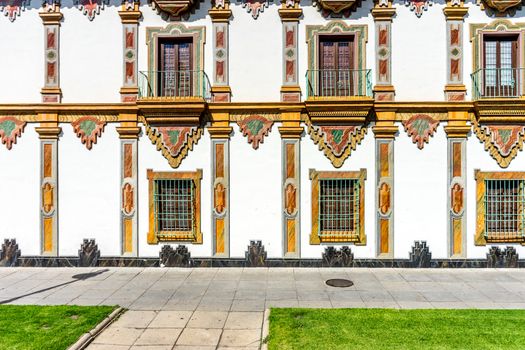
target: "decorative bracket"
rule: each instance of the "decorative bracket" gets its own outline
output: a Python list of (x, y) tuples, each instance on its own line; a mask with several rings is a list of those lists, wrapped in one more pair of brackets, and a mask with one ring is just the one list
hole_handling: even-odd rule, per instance
[(429, 6), (432, 6), (433, 2), (432, 0), (405, 0), (405, 6), (409, 7), (410, 11), (411, 9), (419, 19), (422, 15), (424, 11), (427, 11)]
[(255, 114), (257, 115), (236, 116), (237, 122), (243, 135), (248, 138), (248, 143), (252, 144), (253, 149), (257, 150), (259, 148), (259, 144), (264, 142), (264, 137), (268, 135), (271, 130), (274, 120), (276, 116), (272, 115), (265, 115)]
[(407, 120), (403, 121), (402, 123), (408, 135), (412, 137), (413, 143), (416, 143), (419, 149), (423, 149), (424, 143), (428, 143), (430, 138), (436, 130), (439, 124), (439, 120), (434, 119), (432, 116), (425, 114), (415, 114)]
[(30, 0), (0, 0), (0, 13), (3, 13), (13, 23), (17, 16), (20, 16), (21, 12), (25, 10), (26, 7), (30, 4)]
[(242, 3), (242, 7), (246, 9), (248, 13), (252, 13), (251, 14), (254, 19), (257, 19), (260, 13), (265, 11), (264, 10), (264, 9), (269, 7), (269, 3), (273, 0), (238, 0)]
[(361, 6), (361, 0), (314, 0), (313, 5), (318, 7), (324, 17), (334, 17), (338, 18), (345, 17), (345, 18), (349, 17), (351, 13)]
[(26, 124), (26, 122), (21, 121), (14, 117), (0, 117), (0, 140), (2, 144), (5, 144), (8, 150), (11, 150), (13, 144), (16, 144), (17, 138), (18, 136), (20, 138)]
[(82, 117), (71, 123), (75, 133), (80, 139), (83, 145), (84, 143), (89, 151), (92, 149), (92, 145), (97, 143), (97, 137), (101, 137), (106, 122), (98, 119), (94, 117)]
[(82, 13), (87, 16), (90, 21), (93, 21), (96, 15), (100, 14), (100, 10), (104, 9), (105, 5), (109, 5), (109, 0), (75, 0), (75, 4)]
[(158, 14), (165, 15), (162, 17), (168, 17), (165, 19), (182, 19), (180, 18), (188, 19), (190, 14), (199, 8), (201, 0), (150, 0), (151, 7), (156, 10)]

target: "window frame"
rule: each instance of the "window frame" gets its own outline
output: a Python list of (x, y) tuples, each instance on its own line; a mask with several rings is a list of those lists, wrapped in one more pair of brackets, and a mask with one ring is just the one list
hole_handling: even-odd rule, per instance
[[(155, 88), (158, 96), (189, 97), (194, 96), (196, 92), (194, 81), (195, 79), (194, 75), (199, 70), (195, 70), (195, 39), (194, 35), (181, 35), (179, 36), (160, 36), (156, 38), (156, 71), (157, 76), (155, 80), (156, 84)], [(190, 44), (189, 62), (189, 89), (190, 93), (181, 95), (179, 90), (181, 83), (181, 70), (176, 67), (173, 71), (179, 73), (175, 73), (179, 75), (176, 82), (175, 87), (170, 87), (175, 91), (175, 95), (166, 95), (165, 92), (167, 88), (162, 84), (162, 74), (167, 72), (163, 63), (165, 59), (163, 50), (162, 49), (162, 44), (171, 43), (177, 45), (177, 46), (184, 43)], [(180, 63), (178, 56), (175, 59), (177, 63)], [(177, 48), (176, 52), (179, 53), (180, 48)]]
[[(201, 230), (201, 191), (202, 169), (198, 169), (195, 171), (154, 171), (151, 169), (147, 169), (147, 175), (149, 190), (149, 229), (147, 238), (148, 244), (157, 244), (160, 242), (186, 242), (196, 244), (202, 244), (203, 238)], [(162, 231), (173, 233), (173, 238), (166, 239), (158, 237), (157, 222), (157, 217), (155, 217), (154, 202), (155, 180), (183, 180), (188, 179), (193, 180), (194, 190), (194, 201), (195, 205), (194, 212), (194, 222), (193, 224), (195, 232), (187, 231)]]
[(476, 224), (475, 245), (480, 246), (484, 246), (488, 244), (497, 244), (520, 243), (525, 246), (525, 238), (521, 238), (516, 235), (516, 237), (510, 237), (506, 239), (502, 237), (489, 237), (485, 230), (485, 209), (484, 200), (486, 192), (486, 184), (485, 180), (521, 180), (525, 181), (525, 172), (505, 172), (501, 171), (487, 172), (483, 172), (478, 169), (475, 170), (476, 190)]
[[(366, 168), (358, 171), (318, 171), (310, 168), (309, 172), (311, 183), (311, 211), (312, 229), (310, 237), (310, 244), (315, 245), (330, 243), (328, 244), (340, 243), (360, 245), (366, 245), (365, 222), (365, 182), (367, 174)], [(319, 210), (320, 180), (327, 180), (330, 179), (354, 179), (358, 181), (359, 187), (359, 219), (357, 226), (359, 230), (359, 234), (357, 237), (352, 235), (347, 235), (343, 237), (332, 238), (320, 236)]]

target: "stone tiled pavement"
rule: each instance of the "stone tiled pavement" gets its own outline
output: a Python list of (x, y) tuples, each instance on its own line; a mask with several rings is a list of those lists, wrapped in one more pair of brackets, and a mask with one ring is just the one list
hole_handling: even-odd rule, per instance
[[(221, 269), (115, 268), (2, 268), (0, 272), (0, 303), (52, 305), (61, 304), (94, 305), (119, 305), (130, 309), (98, 337), (89, 348), (94, 350), (107, 349), (259, 349), (263, 337), (264, 311), (271, 307), (305, 307), (342, 308), (351, 307), (424, 308), (525, 308), (525, 270), (511, 269), (333, 269), (265, 269), (245, 269), (225, 268)], [(343, 289), (326, 286), (324, 282), (330, 278), (349, 278), (356, 284), (352, 287)]]

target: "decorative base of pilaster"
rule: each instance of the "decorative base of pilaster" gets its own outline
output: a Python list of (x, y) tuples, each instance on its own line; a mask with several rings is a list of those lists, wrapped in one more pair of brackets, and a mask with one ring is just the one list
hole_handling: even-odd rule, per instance
[(463, 85), (446, 85), (444, 90), (445, 98), (446, 101), (465, 101), (466, 95), (466, 87)]
[(60, 88), (42, 88), (41, 90), (42, 98), (42, 102), (45, 103), (60, 103), (62, 95), (61, 90)]
[(133, 103), (137, 101), (139, 91), (137, 87), (123, 87), (120, 89), (121, 101), (121, 102), (126, 103)]
[(222, 102), (227, 103), (231, 102), (231, 90), (229, 86), (214, 86), (211, 88), (212, 98), (212, 102)]
[(300, 102), (301, 100), (301, 90), (299, 86), (282, 86), (280, 91), (281, 95), (281, 101), (284, 102)]
[(377, 101), (394, 101), (395, 99), (395, 88), (391, 85), (377, 85), (373, 87), (374, 99)]

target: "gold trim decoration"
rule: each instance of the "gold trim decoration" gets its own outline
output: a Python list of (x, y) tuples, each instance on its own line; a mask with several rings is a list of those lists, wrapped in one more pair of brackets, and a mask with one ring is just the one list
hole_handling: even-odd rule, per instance
[(143, 121), (146, 127), (146, 133), (151, 141), (167, 160), (172, 168), (177, 168), (183, 160), (198, 142), (203, 134), (203, 128), (200, 126), (153, 126), (147, 123), (145, 119)]
[(97, 143), (97, 138), (101, 136), (105, 126), (106, 122), (100, 120), (94, 117), (85, 116), (80, 118), (73, 122), (71, 124), (75, 133), (80, 139), (82, 144), (85, 144), (87, 149), (90, 150), (92, 149), (92, 145)]
[(88, 117), (96, 118), (97, 120), (105, 123), (110, 122), (118, 122), (120, 117), (116, 114), (104, 114), (90, 113), (87, 116), (86, 113), (73, 114), (71, 113), (67, 113), (65, 114), (58, 114), (58, 121), (62, 123), (72, 123), (76, 122), (81, 119)]
[(0, 117), (0, 140), (2, 144), (5, 144), (7, 149), (11, 151), (13, 143), (15, 145), (17, 141), (17, 137), (21, 137), (22, 133), (24, 130), (26, 122), (22, 121), (17, 118), (10, 116)]
[(496, 160), (500, 167), (507, 168), (510, 164), (512, 160), (516, 157), (517, 153), (523, 149), (523, 143), (525, 140), (525, 125), (502, 125), (498, 124), (486, 125), (480, 125), (477, 120), (473, 117), (472, 122), (474, 132), (480, 141), (484, 146), (485, 150)]
[(367, 127), (363, 125), (314, 125), (309, 119), (305, 119), (305, 123), (307, 127), (307, 131), (313, 141), (331, 162), (334, 167), (339, 168), (342, 166), (345, 161), (361, 142), (367, 132)]
[(402, 123), (406, 132), (412, 139), (413, 143), (415, 143), (419, 149), (423, 149), (425, 143), (429, 143), (429, 139), (433, 136), (439, 124), (439, 120), (432, 118), (432, 116), (425, 114), (415, 114), (407, 120), (404, 120)]

